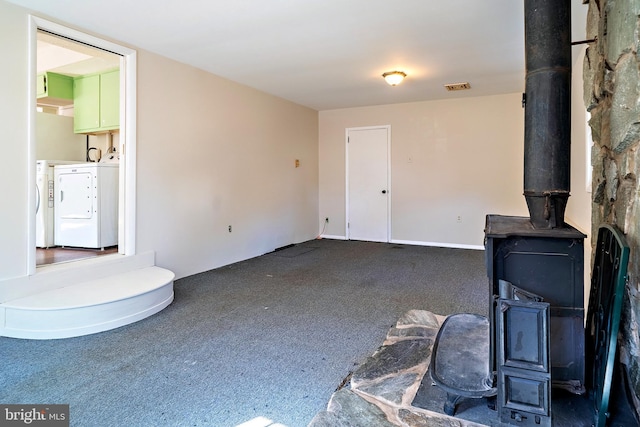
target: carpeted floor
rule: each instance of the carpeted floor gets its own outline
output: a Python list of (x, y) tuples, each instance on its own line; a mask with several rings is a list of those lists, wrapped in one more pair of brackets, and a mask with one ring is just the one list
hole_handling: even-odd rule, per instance
[(99, 334), (62, 340), (41, 341), (0, 338), (0, 403), (70, 403), (71, 426), (208, 426), (233, 427), (252, 420), (256, 426), (283, 425), (290, 427), (306, 426), (318, 411), (324, 410), (331, 395), (346, 376), (375, 351), (399, 316), (411, 309), (421, 309), (444, 315), (459, 312), (487, 313), (488, 290), (483, 251), (437, 248), (351, 241), (313, 240), (270, 254), (178, 280), (175, 284), (175, 302), (157, 315), (134, 324)]

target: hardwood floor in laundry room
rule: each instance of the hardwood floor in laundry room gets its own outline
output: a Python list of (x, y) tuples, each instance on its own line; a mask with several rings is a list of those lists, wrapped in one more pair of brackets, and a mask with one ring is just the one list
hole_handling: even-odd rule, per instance
[(113, 246), (103, 250), (99, 249), (77, 248), (62, 247), (46, 248), (36, 248), (36, 266), (39, 266), (58, 263), (74, 261), (106, 255), (113, 254), (118, 252), (118, 246)]

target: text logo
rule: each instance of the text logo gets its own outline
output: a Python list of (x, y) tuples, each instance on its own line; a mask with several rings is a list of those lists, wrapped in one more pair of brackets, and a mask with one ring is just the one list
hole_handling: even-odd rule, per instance
[(0, 404), (0, 427), (32, 426), (37, 427), (69, 427), (69, 404), (54, 404), (50, 405), (34, 404)]

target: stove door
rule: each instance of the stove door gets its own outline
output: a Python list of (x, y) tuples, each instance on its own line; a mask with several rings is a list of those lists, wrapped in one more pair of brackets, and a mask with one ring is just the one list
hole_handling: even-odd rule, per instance
[(498, 343), (497, 349), (498, 363), (498, 407), (501, 423), (516, 424), (523, 426), (551, 426), (550, 395), (551, 391), (551, 373), (549, 361), (549, 304), (542, 302), (522, 301), (500, 298), (497, 303), (496, 312)]

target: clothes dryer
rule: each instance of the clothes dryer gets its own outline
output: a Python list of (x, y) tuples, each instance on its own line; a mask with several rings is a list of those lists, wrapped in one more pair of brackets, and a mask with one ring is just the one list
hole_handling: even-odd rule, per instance
[(63, 246), (102, 249), (118, 244), (118, 175), (119, 165), (115, 163), (86, 163), (84, 164), (58, 165), (54, 168), (55, 186), (55, 245)]

